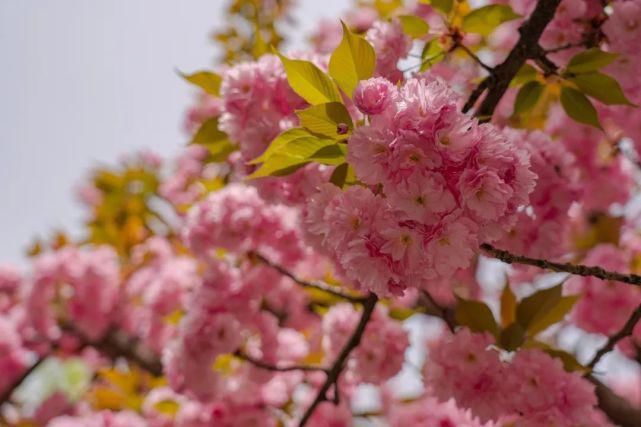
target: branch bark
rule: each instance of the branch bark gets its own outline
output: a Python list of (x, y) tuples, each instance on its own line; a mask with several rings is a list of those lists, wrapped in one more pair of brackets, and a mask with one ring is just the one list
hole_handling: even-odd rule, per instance
[(612, 351), (618, 342), (627, 337), (632, 335), (634, 328), (641, 319), (641, 305), (639, 305), (633, 312), (624, 325), (618, 332), (608, 338), (608, 340), (604, 346), (600, 348), (587, 366), (592, 369), (593, 369), (603, 356)]
[(634, 274), (625, 274), (617, 272), (609, 271), (597, 266), (588, 266), (577, 264), (552, 262), (544, 259), (533, 258), (520, 255), (516, 255), (504, 250), (496, 248), (489, 244), (485, 243), (480, 246), (487, 254), (504, 262), (510, 264), (518, 264), (534, 266), (543, 269), (559, 272), (564, 272), (581, 276), (589, 276), (598, 278), (603, 280), (616, 281), (637, 286), (641, 286), (641, 276)]
[[(363, 303), (363, 310), (359, 322), (352, 335), (331, 367), (328, 371), (327, 377), (317, 394), (315, 399), (306, 411), (300, 421), (299, 427), (304, 427), (310, 419), (318, 405), (323, 402), (328, 400), (327, 394), (332, 385), (338, 390), (338, 381), (344, 367), (346, 361), (352, 351), (359, 345), (368, 323), (378, 300), (376, 294), (370, 293)], [(335, 391), (336, 395), (339, 392)]]
[(463, 112), (469, 111), (486, 88), (487, 93), (475, 115), (482, 121), (489, 121), (496, 107), (506, 91), (510, 83), (524, 63), (529, 59), (539, 58), (541, 52), (539, 40), (545, 28), (554, 16), (560, 0), (539, 0), (534, 10), (527, 21), (519, 29), (520, 37), (516, 44), (503, 62), (492, 69), (490, 74), (472, 94), (463, 108)]

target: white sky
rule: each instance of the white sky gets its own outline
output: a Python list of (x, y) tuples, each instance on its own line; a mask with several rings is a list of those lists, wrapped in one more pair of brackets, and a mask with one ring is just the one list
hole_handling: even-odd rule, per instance
[[(0, 50), (2, 57), (0, 72), (0, 261), (19, 262), (27, 245), (36, 235), (45, 235), (55, 228), (75, 229), (82, 222), (82, 211), (75, 201), (73, 190), (91, 166), (101, 163), (114, 163), (122, 154), (146, 147), (166, 155), (174, 153), (187, 141), (181, 131), (182, 115), (191, 98), (192, 89), (175, 74), (175, 70), (191, 71), (207, 67), (212, 61), (214, 50), (207, 37), (220, 19), (225, 0), (0, 0)], [(349, 4), (349, 0), (298, 0), (297, 16), (303, 33), (308, 31), (319, 16), (334, 17)]]

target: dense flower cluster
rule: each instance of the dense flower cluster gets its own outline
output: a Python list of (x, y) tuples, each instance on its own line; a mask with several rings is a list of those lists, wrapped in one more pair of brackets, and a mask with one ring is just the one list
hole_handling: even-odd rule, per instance
[(295, 94), (288, 84), (283, 67), (279, 58), (273, 55), (264, 55), (256, 62), (238, 64), (225, 72), (221, 90), (224, 108), (220, 118), (220, 128), (228, 134), (232, 141), (239, 143), (242, 154), (245, 160), (250, 160), (261, 154), (273, 138), (281, 131), (290, 127), (296, 118), (293, 113), (295, 109), (302, 108), (305, 104), (303, 100)]
[(561, 361), (535, 349), (518, 351), (510, 361), (502, 361), (498, 350), (491, 348), (495, 340), (488, 334), (475, 334), (466, 329), (462, 329), (454, 335), (446, 336), (430, 346), (429, 362), (425, 367), (425, 379), (432, 392), (443, 401), (453, 396), (459, 405), (469, 409), (483, 420), (497, 419), (503, 416), (518, 416), (518, 425), (529, 426), (553, 425), (560, 426), (603, 426), (601, 416), (595, 408), (596, 402), (592, 385), (575, 373), (565, 372)]
[(459, 112), (458, 99), (443, 82), (426, 78), (409, 79), (399, 90), (387, 81), (377, 78), (362, 82), (356, 92), (356, 104), (366, 114), (371, 114), (369, 124), (358, 128), (350, 139), (348, 158), (360, 180), (371, 187), (350, 187), (345, 192), (328, 185), (323, 187), (310, 203), (307, 216), (308, 230), (339, 267), (344, 275), (359, 286), (384, 295), (402, 293), (407, 286), (421, 287), (431, 280), (448, 276), (469, 265), (479, 243), (497, 240), (516, 220), (517, 210), (527, 204), (528, 196), (534, 186), (534, 174), (530, 171), (527, 154), (509, 143), (506, 137), (492, 125), (480, 125), (473, 119)]
[(527, 133), (509, 130), (505, 131), (511, 143), (527, 151), (530, 155), (531, 170), (537, 175), (536, 186), (530, 196), (530, 205), (520, 211), (516, 225), (501, 241), (500, 246), (516, 253), (551, 259), (567, 253), (569, 247), (571, 220), (569, 213), (572, 204), (580, 199), (582, 189), (579, 182), (579, 170), (576, 165), (575, 157), (564, 146), (553, 141), (543, 133), (538, 131)]

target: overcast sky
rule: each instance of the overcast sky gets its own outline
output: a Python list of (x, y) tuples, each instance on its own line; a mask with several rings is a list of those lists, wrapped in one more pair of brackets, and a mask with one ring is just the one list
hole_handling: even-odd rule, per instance
[[(19, 262), (27, 245), (35, 236), (47, 234), (55, 228), (72, 229), (82, 222), (82, 211), (74, 199), (73, 190), (91, 166), (102, 163), (113, 164), (124, 153), (147, 147), (166, 155), (175, 153), (186, 140), (181, 131), (182, 115), (194, 92), (176, 76), (175, 70), (192, 71), (209, 66), (215, 53), (207, 36), (220, 20), (226, 0), (0, 0), (0, 50), (3, 56), (0, 78), (0, 227), (0, 260)], [(316, 18), (338, 16), (348, 0), (298, 0), (297, 16), (303, 33), (308, 32)]]

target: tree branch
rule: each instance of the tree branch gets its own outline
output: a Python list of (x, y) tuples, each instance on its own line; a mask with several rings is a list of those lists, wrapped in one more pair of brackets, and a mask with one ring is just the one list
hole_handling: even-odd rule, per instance
[(269, 371), (280, 372), (298, 371), (315, 372), (323, 372), (328, 373), (328, 370), (322, 367), (305, 365), (295, 365), (287, 366), (283, 367), (270, 364), (260, 360), (254, 358), (246, 354), (241, 351), (237, 351), (233, 354), (237, 357), (259, 368), (264, 369)]
[(527, 21), (519, 29), (520, 37), (516, 44), (502, 63), (493, 68), (489, 77), (482, 84), (484, 90), (474, 90), (463, 110), (465, 112), (469, 111), (482, 92), (487, 88), (487, 94), (476, 112), (476, 116), (482, 121), (489, 121), (496, 107), (506, 91), (510, 83), (524, 63), (529, 59), (534, 59), (540, 55), (539, 40), (546, 26), (553, 18), (560, 0), (539, 0), (534, 10)]
[(641, 286), (641, 276), (634, 274), (624, 274), (606, 270), (597, 266), (588, 266), (577, 264), (551, 262), (547, 260), (527, 257), (526, 256), (516, 255), (504, 250), (498, 249), (489, 244), (485, 243), (480, 246), (487, 254), (509, 264), (520, 264), (533, 266), (552, 271), (569, 273), (574, 275), (595, 277), (603, 280), (616, 281), (625, 283), (637, 286)]
[(368, 323), (378, 300), (376, 294), (370, 293), (363, 302), (363, 310), (359, 322), (352, 335), (331, 367), (328, 371), (326, 379), (312, 403), (306, 411), (300, 421), (299, 427), (304, 427), (311, 417), (317, 406), (324, 401), (328, 400), (327, 393), (333, 384), (338, 390), (338, 381), (346, 361), (352, 351), (359, 345)]
[(264, 264), (277, 271), (281, 274), (289, 278), (300, 286), (312, 289), (316, 289), (346, 300), (353, 303), (362, 304), (367, 301), (368, 297), (364, 296), (355, 296), (347, 294), (327, 284), (320, 282), (311, 282), (300, 279), (283, 267), (271, 261), (262, 255), (256, 252), (252, 252), (250, 256), (254, 257)]
[(13, 393), (26, 379), (28, 377), (46, 360), (48, 356), (46, 354), (45, 356), (39, 357), (34, 364), (33, 364), (28, 368), (17, 378), (13, 382), (10, 386), (6, 388), (2, 394), (0, 394), (0, 409), (5, 403), (9, 402)]
[(591, 369), (593, 369), (603, 356), (612, 351), (617, 343), (626, 337), (631, 336), (636, 325), (641, 319), (641, 305), (639, 305), (630, 316), (622, 328), (616, 333), (608, 338), (608, 340), (604, 346), (600, 349), (597, 352), (591, 361), (587, 366)]

